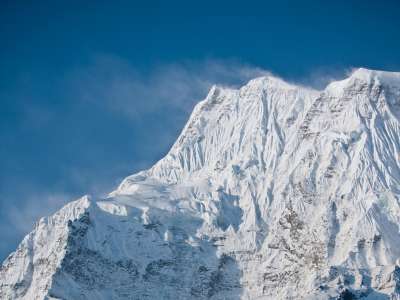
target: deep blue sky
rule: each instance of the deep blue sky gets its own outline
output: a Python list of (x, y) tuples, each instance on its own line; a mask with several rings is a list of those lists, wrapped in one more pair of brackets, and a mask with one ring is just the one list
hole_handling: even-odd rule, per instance
[(400, 1), (241, 1), (196, 1), (179, 2), (165, 1), (74, 1), (2, 1), (0, 5), (0, 261), (13, 250), (38, 217), (54, 212), (64, 203), (86, 193), (101, 194), (111, 190), (123, 177), (149, 166), (164, 155), (179, 133), (194, 104), (204, 96), (211, 83), (240, 84), (266, 69), (286, 79), (320, 87), (332, 78), (341, 78), (351, 67), (363, 67), (400, 71)]

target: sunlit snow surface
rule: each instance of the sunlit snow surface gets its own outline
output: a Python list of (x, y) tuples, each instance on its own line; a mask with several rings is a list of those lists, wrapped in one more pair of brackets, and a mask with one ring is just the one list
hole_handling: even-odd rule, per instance
[(105, 199), (92, 199), (87, 196), (69, 204), (51, 217), (42, 219), (3, 264), (0, 271), (0, 299), (351, 299), (346, 297), (373, 299), (400, 299), (400, 270), (398, 265), (400, 256), (400, 184), (400, 74), (358, 69), (347, 79), (331, 83), (324, 91), (318, 91), (290, 84), (271, 76), (254, 79), (238, 90), (214, 86), (206, 99), (198, 104), (180, 136), (168, 154), (150, 169), (128, 177)]

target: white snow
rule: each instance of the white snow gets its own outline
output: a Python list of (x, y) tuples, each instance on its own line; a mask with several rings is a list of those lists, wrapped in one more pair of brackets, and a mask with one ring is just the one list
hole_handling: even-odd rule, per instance
[(84, 198), (68, 205), (53, 216), (42, 220), (3, 264), (0, 273), (0, 299), (109, 299), (322, 299), (337, 298), (347, 292), (368, 299), (400, 299), (400, 270), (398, 266), (400, 254), (400, 155), (400, 73), (357, 69), (345, 80), (333, 82), (321, 91), (291, 84), (271, 76), (256, 78), (239, 89), (214, 86), (205, 99), (197, 105), (181, 134), (167, 155), (148, 170), (129, 176), (105, 199)]

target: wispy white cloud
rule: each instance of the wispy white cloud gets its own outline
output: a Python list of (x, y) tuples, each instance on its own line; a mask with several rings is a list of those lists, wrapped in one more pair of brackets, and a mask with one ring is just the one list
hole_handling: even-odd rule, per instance
[(174, 109), (185, 112), (190, 112), (194, 104), (205, 97), (208, 89), (214, 84), (237, 86), (255, 77), (267, 74), (268, 72), (260, 68), (240, 63), (236, 61), (210, 60), (199, 62), (184, 62), (167, 64), (156, 67), (148, 72), (140, 71), (125, 60), (114, 56), (98, 56), (93, 60), (92, 64), (75, 70), (70, 74), (73, 84), (73, 89), (78, 93), (76, 97), (91, 102), (95, 105), (105, 105), (115, 111), (132, 118), (140, 118), (145, 114), (168, 108)]
[(354, 68), (342, 67), (322, 67), (316, 68), (312, 70), (305, 76), (296, 79), (296, 82), (313, 88), (318, 90), (322, 90), (333, 81), (341, 80), (347, 77), (353, 72)]

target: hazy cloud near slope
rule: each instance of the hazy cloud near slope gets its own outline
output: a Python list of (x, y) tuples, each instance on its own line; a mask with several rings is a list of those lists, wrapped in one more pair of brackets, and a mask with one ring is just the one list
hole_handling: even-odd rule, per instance
[(34, 222), (38, 221), (38, 217), (47, 216), (51, 214), (55, 211), (59, 209), (70, 200), (70, 195), (64, 194), (32, 194), (32, 195), (24, 199), (24, 205), (20, 207), (16, 206), (11, 206), (8, 213), (9, 213), (11, 225), (19, 232), (27, 232), (32, 230)]
[(34, 223), (38, 221), (41, 217), (50, 215), (60, 208), (69, 201), (71, 201), (70, 196), (66, 194), (43, 194), (38, 187), (38, 191), (34, 192), (30, 195), (24, 191), (20, 191), (16, 192), (17, 195), (24, 198), (18, 199), (8, 198), (3, 200), (13, 202), (6, 205), (5, 204), (0, 213), (1, 218), (0, 223), (0, 237), (2, 242), (0, 244), (0, 261), (2, 261), (10, 252), (16, 248), (16, 243), (19, 243), (23, 237), (25, 235), (33, 229)]

